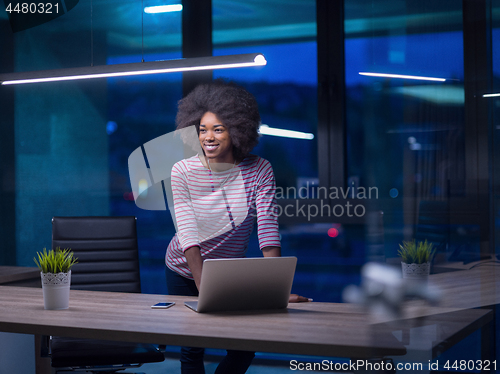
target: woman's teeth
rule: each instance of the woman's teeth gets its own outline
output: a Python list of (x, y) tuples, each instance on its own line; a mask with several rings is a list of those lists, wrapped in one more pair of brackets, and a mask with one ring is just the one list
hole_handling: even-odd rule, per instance
[(219, 145), (205, 145), (205, 149), (209, 151), (215, 150), (218, 146)]

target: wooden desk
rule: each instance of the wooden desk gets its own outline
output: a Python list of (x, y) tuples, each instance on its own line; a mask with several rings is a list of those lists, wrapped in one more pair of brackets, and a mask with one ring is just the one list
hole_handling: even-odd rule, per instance
[[(406, 302), (403, 309), (404, 318), (397, 320), (387, 320), (388, 328), (397, 329), (407, 332), (416, 327), (435, 325), (440, 328), (436, 330), (435, 336), (428, 336), (425, 340), (432, 342), (432, 357), (435, 357), (478, 329), (484, 327), (482, 333), (483, 354), (488, 355), (490, 340), (495, 341), (496, 332), (488, 324), (494, 317), (494, 309), (496, 304), (500, 303), (500, 267), (485, 264), (468, 270), (460, 270), (430, 275), (429, 286), (438, 288), (442, 294), (437, 308), (429, 308), (426, 302), (419, 300)], [(403, 340), (403, 344), (407, 345), (407, 341)]]
[(475, 308), (500, 304), (500, 266), (491, 263), (487, 264), (477, 266), (469, 270), (461, 270), (431, 275), (430, 280), (430, 285), (438, 287), (441, 291), (443, 296), (439, 306), (454, 308)]
[[(459, 272), (438, 274), (431, 277), (431, 283), (441, 286), (444, 292), (441, 307), (431, 307), (419, 301), (405, 303), (405, 314), (402, 318), (375, 324), (360, 306), (350, 304), (314, 303), (291, 304), (285, 311), (249, 312), (234, 312), (210, 314), (197, 314), (184, 306), (183, 302), (194, 298), (156, 295), (114, 293), (71, 290), (69, 310), (49, 311), (43, 309), (42, 289), (0, 286), (0, 331), (31, 334), (54, 335), (151, 343), (181, 346), (201, 346), (209, 348), (250, 350), (254, 351), (332, 357), (362, 358), (405, 355), (408, 342), (404, 332), (423, 326), (435, 325), (436, 336), (428, 336), (433, 356), (451, 346), (492, 319), (491, 310), (479, 309), (468, 309), (498, 302), (495, 268), (480, 268)], [(178, 304), (168, 310), (153, 310), (149, 306), (161, 301), (174, 301)], [(392, 331), (403, 331), (403, 341), (399, 342), (393, 335)]]
[[(431, 275), (429, 279), (428, 286), (439, 290), (441, 296), (439, 299), (438, 307), (430, 308), (427, 302), (422, 300), (414, 300), (408, 301), (403, 304), (403, 315), (400, 319), (407, 319), (418, 318), (449, 312), (461, 311), (466, 309), (470, 309), (492, 307), (500, 303), (500, 266), (482, 266), (467, 270), (461, 270)], [(387, 318), (380, 322), (389, 322), (393, 319)]]
[(0, 266), (0, 284), (9, 285), (37, 287), (41, 287), (40, 270), (36, 267), (30, 267), (8, 266)]
[[(181, 346), (198, 346), (221, 349), (232, 349), (320, 356), (363, 358), (405, 354), (405, 348), (383, 325), (369, 325), (367, 316), (361, 308), (352, 304), (310, 303), (294, 304), (284, 311), (250, 312), (231, 312), (211, 314), (198, 314), (184, 306), (182, 302), (194, 298), (155, 295), (114, 293), (71, 290), (69, 310), (56, 311), (43, 310), (42, 290), (19, 287), (0, 286), (0, 331), (32, 334), (53, 335), (140, 342)], [(151, 305), (162, 301), (175, 301), (177, 305), (165, 310), (150, 309)]]

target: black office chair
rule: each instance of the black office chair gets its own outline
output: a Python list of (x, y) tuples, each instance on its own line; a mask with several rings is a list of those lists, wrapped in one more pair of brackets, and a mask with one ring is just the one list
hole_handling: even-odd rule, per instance
[[(54, 217), (52, 221), (52, 247), (71, 248), (78, 259), (78, 263), (72, 267), (71, 289), (101, 291), (133, 292), (137, 293), (141, 292), (136, 225), (136, 217)], [(103, 371), (112, 372), (128, 368), (141, 366), (143, 363), (160, 362), (164, 360), (164, 355), (156, 346), (149, 344), (57, 337), (51, 337), (50, 342), (51, 365), (58, 370), (70, 368), (77, 370), (95, 372)]]

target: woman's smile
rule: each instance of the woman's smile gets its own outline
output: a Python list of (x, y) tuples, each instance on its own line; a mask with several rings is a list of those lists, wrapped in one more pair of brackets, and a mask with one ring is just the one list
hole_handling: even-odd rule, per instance
[(210, 163), (234, 163), (233, 151), (233, 147), (230, 135), (228, 130), (213, 112), (206, 112), (200, 121), (199, 134), (199, 141)]
[(219, 144), (207, 143), (205, 143), (204, 147), (205, 151), (211, 152), (215, 150), (219, 147)]

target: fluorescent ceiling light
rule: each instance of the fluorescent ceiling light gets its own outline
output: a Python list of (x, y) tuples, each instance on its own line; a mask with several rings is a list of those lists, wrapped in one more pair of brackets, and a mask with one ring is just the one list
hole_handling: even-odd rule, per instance
[(146, 7), (144, 8), (144, 12), (150, 14), (173, 12), (182, 11), (183, 7), (182, 4), (174, 4), (170, 5), (152, 6)]
[(500, 96), (500, 93), (494, 93), (490, 94), (485, 94), (482, 96), (486, 98), (489, 97), (496, 97)]
[(262, 66), (268, 64), (265, 58), (262, 54), (254, 53), (252, 54), (245, 54), (221, 56), (216, 56), (147, 62), (144, 62), (86, 67), (39, 71), (34, 71), (4, 74), (0, 74), (0, 81), (2, 85), (8, 85), (75, 80), (142, 75), (178, 72), (182, 72), (256, 66)]
[(292, 138), (312, 140), (314, 137), (314, 135), (310, 133), (306, 133), (302, 132), (283, 129), (274, 128), (267, 126), (269, 125), (261, 124), (259, 130), (260, 134), (276, 136)]
[(447, 79), (441, 78), (430, 77), (418, 76), (405, 75), (393, 74), (377, 73), (363, 72), (359, 72), (360, 75), (379, 77), (393, 78), (402, 79), (412, 79), (416, 80), (435, 81), (443, 82)]

